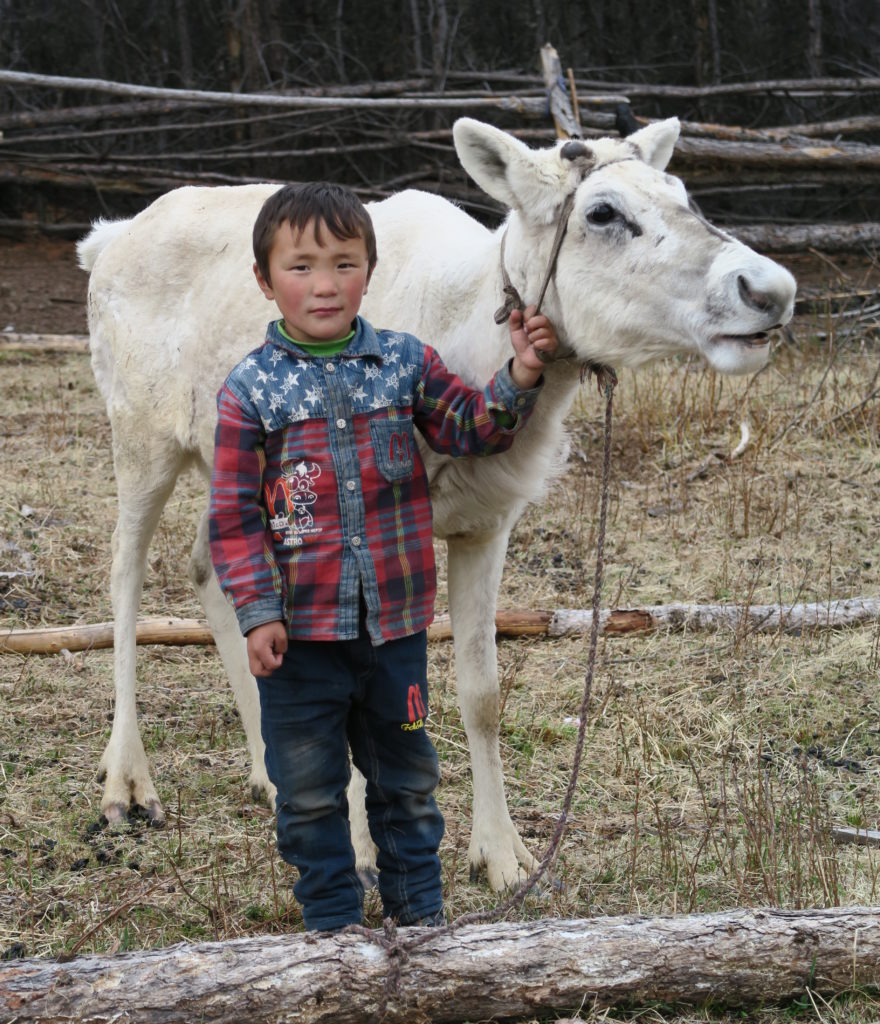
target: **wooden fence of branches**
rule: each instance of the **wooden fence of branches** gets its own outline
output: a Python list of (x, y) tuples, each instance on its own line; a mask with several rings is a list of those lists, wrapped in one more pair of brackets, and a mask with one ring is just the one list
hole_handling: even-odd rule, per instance
[(441, 93), (423, 78), (257, 94), (160, 88), (0, 70), (0, 96), (5, 89), (7, 102), (0, 104), (0, 184), (19, 188), (18, 215), (0, 219), (0, 227), (77, 233), (94, 214), (131, 214), (163, 191), (186, 184), (224, 184), (328, 178), (349, 183), (367, 199), (378, 199), (407, 186), (421, 188), (452, 198), (489, 221), (501, 210), (472, 184), (457, 163), (452, 145), (451, 123), (463, 114), (491, 121), (532, 144), (548, 144), (556, 135), (550, 115), (554, 91), (564, 93), (583, 137), (629, 132), (648, 121), (642, 110), (658, 115), (690, 110), (707, 98), (778, 101), (772, 110), (816, 112), (813, 119), (761, 127), (708, 123), (685, 118), (671, 170), (683, 178), (704, 212), (760, 247), (781, 251), (816, 247), (827, 250), (864, 250), (880, 245), (880, 115), (861, 113), (831, 116), (831, 112), (856, 109), (848, 101), (872, 101), (880, 91), (880, 78), (823, 78), (735, 83), (701, 87), (599, 82), (569, 72), (552, 79), (545, 68), (543, 76), (501, 72), (450, 72)]

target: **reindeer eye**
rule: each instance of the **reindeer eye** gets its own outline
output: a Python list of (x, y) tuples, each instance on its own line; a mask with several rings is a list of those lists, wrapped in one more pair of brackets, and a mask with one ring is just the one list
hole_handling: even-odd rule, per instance
[(617, 217), (617, 211), (608, 203), (604, 202), (598, 204), (587, 213), (587, 218), (588, 222), (598, 225), (604, 225), (609, 223)]

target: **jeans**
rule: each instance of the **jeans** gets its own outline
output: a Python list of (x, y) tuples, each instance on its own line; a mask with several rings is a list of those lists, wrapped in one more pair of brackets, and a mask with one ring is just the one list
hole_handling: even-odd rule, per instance
[(366, 779), (366, 809), (370, 833), (377, 847), (378, 886), (385, 914), (406, 925), (434, 915), (443, 908), (438, 847), (445, 827), (432, 793), (439, 779), (437, 754), (424, 728), (427, 715), (427, 645), (425, 632), (373, 647), (362, 618), (358, 640), (321, 642), (290, 640), (282, 665), (271, 676), (258, 678), (267, 772), (277, 791), (277, 840), (280, 856), (300, 871), (293, 893), (301, 904), (307, 930), (334, 930), (361, 921), (364, 892), (356, 870), (348, 817), (346, 789), (350, 777), (349, 754)]

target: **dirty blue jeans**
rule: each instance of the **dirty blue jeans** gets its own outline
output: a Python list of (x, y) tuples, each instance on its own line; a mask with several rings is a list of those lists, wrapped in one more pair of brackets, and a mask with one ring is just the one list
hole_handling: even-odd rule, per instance
[(427, 715), (427, 648), (425, 632), (373, 647), (362, 621), (358, 640), (327, 642), (290, 640), (282, 665), (271, 676), (258, 678), (267, 772), (277, 791), (277, 840), (280, 856), (300, 870), (294, 893), (301, 905), (307, 930), (331, 930), (362, 921), (363, 892), (350, 836), (346, 790), (350, 776), (349, 745), (353, 761), (366, 778), (366, 806), (370, 832), (377, 847), (378, 884), (385, 915), (409, 925), (442, 910), (440, 863), (437, 851), (445, 825), (432, 793), (439, 779), (437, 754), (424, 728)]

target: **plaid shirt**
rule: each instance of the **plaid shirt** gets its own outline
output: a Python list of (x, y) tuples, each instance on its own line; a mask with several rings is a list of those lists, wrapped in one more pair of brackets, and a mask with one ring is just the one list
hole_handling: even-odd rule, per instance
[(212, 558), (222, 589), (233, 602), (243, 634), (267, 621), (286, 620), (291, 637), (317, 641), (350, 640), (358, 635), (361, 589), (367, 605), (367, 627), (374, 644), (416, 633), (431, 624), (436, 586), (428, 479), (412, 430), (417, 427), (433, 450), (453, 456), (489, 454), (506, 450), (532, 410), (540, 388), (519, 391), (505, 365), (482, 391), (469, 388), (447, 369), (435, 351), (407, 334), (376, 330), (359, 316), (354, 336), (345, 351), (333, 356), (314, 356), (287, 342), (273, 321), (263, 346), (250, 354), (232, 371), (218, 394), (218, 419), (210, 502), (210, 541)]

